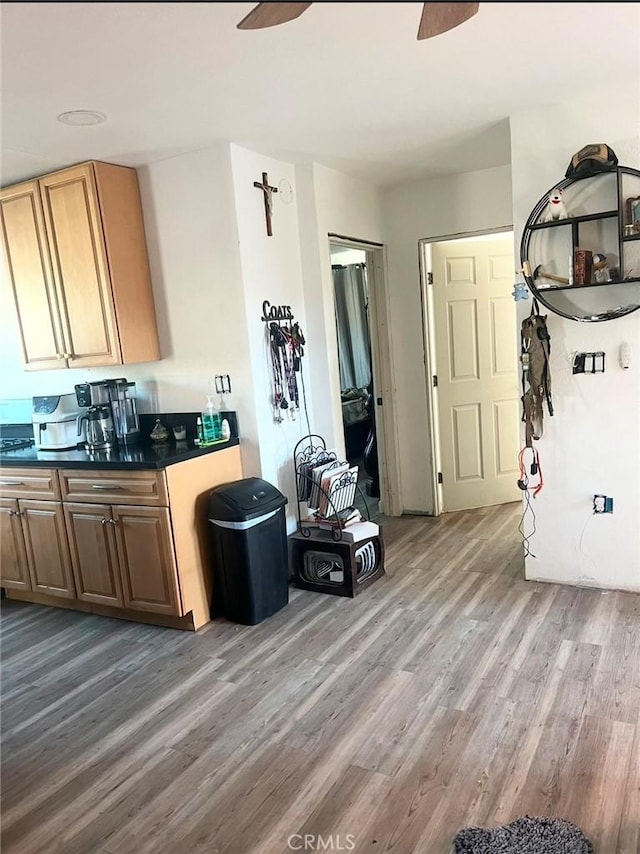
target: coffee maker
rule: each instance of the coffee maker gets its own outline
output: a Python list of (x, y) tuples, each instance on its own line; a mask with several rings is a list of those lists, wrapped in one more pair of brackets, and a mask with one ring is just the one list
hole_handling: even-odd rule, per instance
[(108, 391), (106, 381), (97, 381), (77, 384), (74, 386), (77, 402), (79, 406), (84, 408), (92, 406), (105, 405), (110, 405), (110, 400)]
[[(87, 414), (87, 438), (94, 449), (99, 449), (112, 445), (115, 441), (122, 446), (134, 445), (140, 438), (140, 430), (136, 403), (135, 382), (129, 382), (126, 377), (79, 384), (75, 386), (76, 396), (79, 406), (89, 407)], [(107, 434), (112, 436), (107, 441)], [(91, 441), (89, 434), (93, 437)]]
[(136, 401), (135, 382), (130, 382), (123, 378), (105, 381), (109, 396), (115, 431), (118, 443), (122, 445), (129, 445), (134, 444), (140, 440), (140, 428)]
[(85, 447), (87, 451), (105, 450), (111, 448), (115, 443), (115, 433), (106, 381), (85, 383), (75, 385), (75, 390), (77, 403), (87, 411), (77, 416), (77, 436), (80, 437), (83, 433), (83, 425), (86, 438)]

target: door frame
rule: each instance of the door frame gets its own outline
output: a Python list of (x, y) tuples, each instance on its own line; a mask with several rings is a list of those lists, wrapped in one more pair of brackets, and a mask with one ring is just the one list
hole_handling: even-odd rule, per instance
[(433, 516), (440, 516), (444, 511), (443, 486), (438, 480), (438, 474), (441, 470), (441, 457), (438, 400), (437, 389), (433, 384), (433, 376), (437, 374), (435, 353), (436, 331), (434, 320), (433, 284), (429, 282), (429, 274), (433, 273), (431, 258), (431, 246), (436, 243), (460, 240), (487, 235), (496, 236), (514, 231), (512, 224), (488, 229), (437, 236), (420, 239), (418, 243), (420, 289), (424, 354), (425, 382), (427, 392), (428, 410), (429, 439), (431, 455), (431, 478), (433, 501)]
[[(371, 347), (373, 381), (377, 399), (382, 399), (382, 405), (374, 401), (373, 411), (376, 433), (380, 482), (380, 513), (389, 516), (402, 516), (399, 459), (395, 399), (393, 383), (393, 365), (388, 282), (386, 271), (386, 249), (384, 244), (328, 233), (328, 261), (331, 265), (331, 246), (339, 246), (361, 250), (366, 253), (366, 262), (369, 305), (368, 319)], [(335, 320), (335, 293), (332, 287), (333, 316)]]

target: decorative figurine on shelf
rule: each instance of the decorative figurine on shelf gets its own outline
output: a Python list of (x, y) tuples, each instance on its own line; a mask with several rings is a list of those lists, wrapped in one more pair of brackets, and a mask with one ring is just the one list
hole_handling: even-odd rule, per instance
[(565, 205), (563, 197), (563, 193), (560, 188), (556, 188), (550, 193), (547, 210), (543, 220), (545, 222), (550, 222), (569, 218)]
[(594, 281), (600, 284), (608, 283), (612, 281), (611, 275), (607, 265), (607, 256), (601, 253), (597, 253), (593, 255), (592, 262)]
[(160, 419), (156, 419), (154, 426), (150, 434), (150, 437), (153, 443), (166, 443), (169, 437), (169, 432), (165, 426), (161, 423)]

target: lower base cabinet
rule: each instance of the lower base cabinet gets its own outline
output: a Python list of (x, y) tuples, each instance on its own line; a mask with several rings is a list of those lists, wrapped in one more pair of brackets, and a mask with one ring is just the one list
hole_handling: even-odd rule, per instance
[(75, 598), (75, 593), (62, 504), (58, 502), (28, 499), (18, 500), (33, 591), (40, 593), (71, 599)]
[(215, 486), (242, 478), (240, 448), (235, 446), (170, 465), (162, 470), (6, 468), (0, 470), (0, 586), (6, 588), (8, 598), (191, 630), (199, 628), (211, 620), (212, 579), (209, 524), (207, 516), (209, 491)]
[(103, 505), (72, 503), (64, 505), (64, 510), (77, 598), (82, 601), (124, 608), (124, 602), (118, 562), (114, 528), (110, 505)]
[(0, 501), (0, 557), (2, 569), (2, 585), (10, 589), (28, 590), (62, 598), (76, 598), (61, 502), (29, 499), (14, 499), (2, 497)]
[(156, 508), (114, 505), (112, 509), (125, 607), (137, 610), (174, 615), (181, 614), (174, 549), (172, 538), (169, 510), (163, 507)]
[(17, 499), (1, 497), (0, 502), (0, 566), (2, 570), (1, 582), (4, 587), (14, 589), (30, 590), (31, 586), (19, 508)]
[(64, 507), (77, 595), (80, 600), (118, 607), (171, 615), (180, 615), (181, 611), (176, 581), (177, 577), (168, 508), (74, 503), (65, 503)]

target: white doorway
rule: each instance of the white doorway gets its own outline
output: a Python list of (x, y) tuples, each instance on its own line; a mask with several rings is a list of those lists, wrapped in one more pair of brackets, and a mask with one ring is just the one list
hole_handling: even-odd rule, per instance
[(427, 377), (430, 401), (435, 509), (436, 514), (517, 501), (522, 496), (517, 486), (520, 427), (520, 401), (516, 311), (512, 293), (515, 267), (513, 231), (426, 241), (421, 246)]
[(347, 456), (350, 462), (358, 464), (360, 471), (359, 481), (364, 493), (369, 515), (373, 520), (380, 513), (400, 516), (399, 497), (399, 474), (395, 422), (393, 418), (391, 352), (388, 336), (388, 296), (386, 287), (384, 249), (382, 245), (329, 234), (329, 249), (331, 258), (340, 381), (340, 404)]
[(356, 505), (364, 517), (375, 521), (379, 515), (380, 485), (374, 398), (369, 316), (369, 304), (366, 251), (343, 246), (331, 246), (331, 255), (340, 383), (341, 409), (346, 458), (351, 466), (358, 466), (360, 491), (356, 496)]

